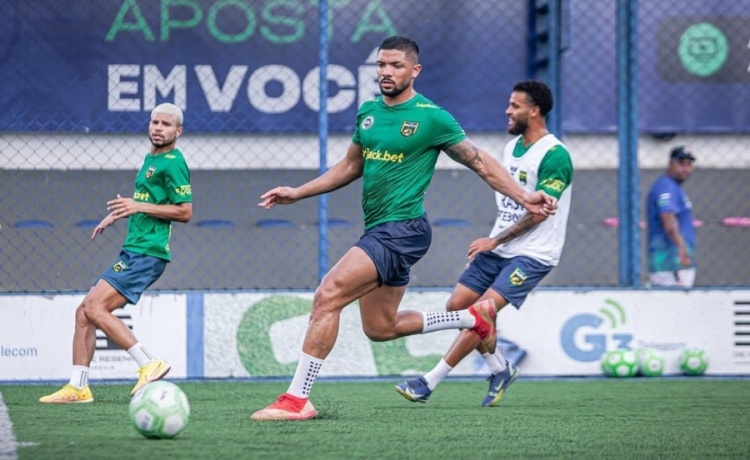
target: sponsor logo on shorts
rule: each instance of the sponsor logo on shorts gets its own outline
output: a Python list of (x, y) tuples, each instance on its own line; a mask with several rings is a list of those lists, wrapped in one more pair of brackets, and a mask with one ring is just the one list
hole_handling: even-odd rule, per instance
[(113, 271), (118, 272), (118, 273), (123, 271), (127, 269), (128, 267), (123, 261), (119, 261), (112, 267)]
[(524, 273), (521, 269), (517, 268), (510, 274), (509, 279), (510, 283), (515, 286), (520, 286), (528, 277), (528, 275)]

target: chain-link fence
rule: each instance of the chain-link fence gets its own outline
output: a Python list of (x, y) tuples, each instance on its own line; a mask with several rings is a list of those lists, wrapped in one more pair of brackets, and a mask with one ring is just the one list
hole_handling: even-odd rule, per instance
[[(256, 206), (262, 193), (277, 185), (298, 185), (320, 174), (321, 156), (329, 167), (345, 154), (359, 103), (377, 94), (373, 51), (387, 35), (408, 35), (420, 44), (423, 69), (415, 88), (451, 112), (478, 144), (497, 154), (509, 139), (504, 112), (513, 83), (530, 76), (529, 16), (544, 11), (545, 1), (460, 1), (328, 0), (326, 21), (321, 22), (318, 2), (297, 0), (25, 1), (11, 0), (0, 4), (0, 180), (6, 192), (0, 197), (0, 292), (83, 291), (116, 258), (126, 226), (119, 222), (92, 243), (91, 230), (106, 213), (106, 201), (118, 194), (131, 195), (134, 175), (148, 149), (147, 124), (150, 110), (160, 102), (173, 102), (185, 110), (185, 134), (177, 141), (191, 168), (195, 211), (191, 223), (173, 225), (173, 261), (154, 289), (313, 289), (322, 273), (356, 241), (362, 231), (359, 181), (319, 199), (263, 210)], [(669, 147), (688, 144), (698, 157), (694, 174), (685, 185), (699, 220), (697, 286), (747, 285), (750, 230), (738, 226), (750, 213), (748, 126), (750, 1), (639, 1), (638, 44), (641, 204), (653, 179), (665, 169)], [(616, 1), (563, 0), (561, 94), (563, 138), (572, 153), (576, 171), (568, 240), (561, 265), (544, 281), (547, 286), (618, 286), (619, 246), (615, 223), (618, 216), (617, 37)], [(496, 212), (492, 192), (476, 175), (443, 156), (425, 202), (434, 227), (433, 248), (413, 270), (411, 287), (451, 287), (464, 267), (467, 244), (489, 232)], [(327, 24), (327, 129), (320, 131), (319, 116), (320, 23)]]

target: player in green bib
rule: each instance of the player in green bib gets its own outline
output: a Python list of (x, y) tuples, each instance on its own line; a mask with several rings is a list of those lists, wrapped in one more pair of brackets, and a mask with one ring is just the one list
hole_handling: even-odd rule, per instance
[[(503, 194), (496, 192), (497, 218), (489, 237), (479, 238), (470, 244), (468, 252), (469, 261), (445, 306), (448, 311), (462, 310), (479, 301), (492, 299), (499, 310), (510, 304), (519, 310), (526, 298), (559, 262), (564, 246), (572, 196), (573, 164), (567, 147), (547, 129), (545, 118), (553, 106), (553, 95), (548, 86), (539, 80), (520, 81), (514, 85), (506, 112), (509, 120), (507, 132), (516, 136), (505, 145), (502, 162), (518, 183), (528, 190), (542, 190), (557, 199), (557, 212), (550, 216), (535, 215), (527, 212)], [(490, 373), (488, 392), (481, 404), (486, 407), (496, 405), (520, 374), (520, 370), (504, 356), (499, 348), (493, 352), (480, 343), (474, 334), (465, 331), (460, 333), (450, 349), (432, 370), (422, 376), (397, 384), (396, 391), (410, 401), (425, 403), (442, 380), (471, 352), (476, 349), (482, 357)]]
[(365, 224), (365, 234), (328, 272), (315, 292), (312, 311), (299, 362), (288, 391), (267, 407), (254, 413), (253, 420), (303, 420), (315, 417), (317, 412), (309, 400), (309, 394), (325, 359), (335, 344), (342, 309), (358, 299), (364, 332), (373, 341), (386, 341), (409, 335), (448, 329), (471, 329), (490, 348), (494, 350), (496, 306), (492, 300), (477, 303), (462, 311), (440, 312), (398, 311), (409, 277), (410, 267), (425, 255), (431, 242), (431, 228), (424, 209), (423, 201), (441, 151), (474, 171), (495, 190), (504, 194), (534, 214), (545, 215), (555, 212), (556, 200), (543, 192), (524, 190), (496, 160), (466, 137), (464, 131), (450, 114), (414, 90), (413, 85), (421, 70), (418, 45), (407, 37), (395, 36), (387, 39), (380, 45), (376, 64), (381, 96), (362, 105), (357, 115), (355, 131), (345, 157), (321, 176), (298, 187), (277, 187), (263, 194), (259, 206), (268, 209), (278, 204), (288, 204), (341, 188), (361, 177), (363, 181), (362, 202)]
[(151, 148), (135, 178), (133, 198), (124, 198), (119, 195), (106, 203), (110, 212), (93, 230), (92, 240), (120, 218), (128, 218), (127, 235), (117, 261), (103, 273), (77, 308), (73, 341), (73, 371), (70, 381), (62, 389), (39, 399), (43, 403), (88, 403), (94, 400), (89, 387), (89, 367), (95, 353), (95, 334), (97, 328), (130, 354), (139, 367), (139, 379), (131, 391), (131, 396), (147, 383), (163, 378), (171, 368), (165, 361), (152, 357), (136, 338), (130, 328), (111, 312), (128, 304), (136, 304), (144, 291), (160, 277), (171, 259), (169, 242), (172, 221), (188, 222), (192, 215), (192, 194), (189, 170), (182, 153), (175, 148), (176, 141), (183, 131), (183, 112), (178, 106), (166, 103), (153, 109), (149, 126)]

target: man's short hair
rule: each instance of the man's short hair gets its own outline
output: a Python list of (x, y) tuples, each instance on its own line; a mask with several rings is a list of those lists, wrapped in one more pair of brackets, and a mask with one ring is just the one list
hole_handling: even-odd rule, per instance
[(183, 111), (177, 106), (173, 104), (169, 103), (162, 103), (157, 106), (152, 110), (151, 115), (151, 119), (153, 120), (156, 114), (159, 113), (170, 115), (174, 117), (177, 126), (182, 126), (183, 122)]
[(551, 90), (544, 82), (537, 80), (525, 80), (515, 84), (513, 88), (513, 92), (523, 92), (527, 94), (530, 99), (531, 105), (535, 105), (539, 106), (541, 115), (544, 117), (550, 112), (553, 107), (553, 96)]
[(407, 37), (395, 35), (385, 39), (381, 44), (378, 50), (397, 50), (405, 52), (407, 56), (412, 59), (415, 63), (419, 63), (419, 48), (416, 42)]

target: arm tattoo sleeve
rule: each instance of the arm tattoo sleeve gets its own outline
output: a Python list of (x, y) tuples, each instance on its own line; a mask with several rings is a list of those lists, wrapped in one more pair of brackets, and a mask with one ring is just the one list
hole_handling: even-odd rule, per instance
[(514, 224), (503, 232), (493, 238), (498, 245), (506, 243), (526, 233), (540, 223), (536, 221), (536, 216), (527, 212)]
[(464, 140), (447, 148), (446, 151), (450, 158), (459, 163), (473, 170), (477, 170), (480, 165), (481, 161), (480, 151), (479, 147), (468, 139), (464, 139)]

